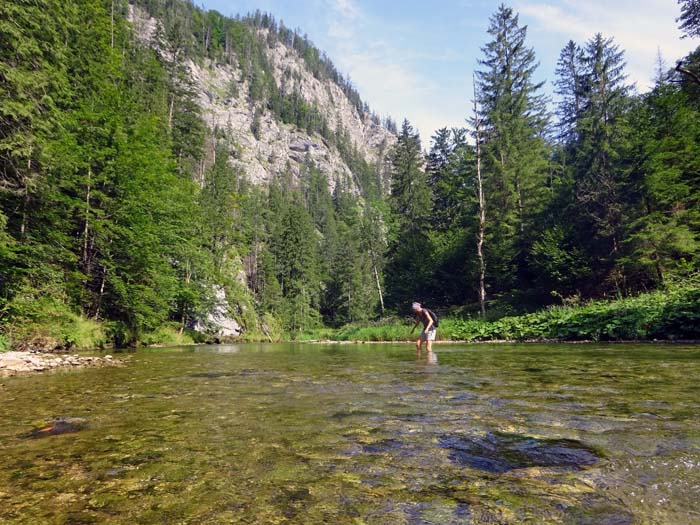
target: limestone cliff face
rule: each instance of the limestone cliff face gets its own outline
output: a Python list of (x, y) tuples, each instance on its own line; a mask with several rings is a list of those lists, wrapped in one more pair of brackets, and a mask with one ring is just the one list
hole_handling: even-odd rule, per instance
[[(269, 182), (274, 175), (288, 169), (297, 177), (306, 162), (310, 161), (327, 175), (331, 189), (341, 181), (351, 188), (358, 188), (352, 172), (335, 147), (321, 136), (282, 122), (259, 102), (251, 102), (248, 97), (249, 87), (241, 69), (234, 65), (214, 63), (208, 60), (200, 64), (188, 60), (186, 64), (194, 84), (205, 121), (211, 129), (217, 128), (237, 145), (235, 157), (231, 162), (241, 168), (252, 182), (262, 184)], [(305, 101), (319, 110), (331, 130), (344, 129), (351, 142), (369, 164), (385, 163), (387, 154), (396, 139), (395, 135), (372, 120), (368, 114), (361, 115), (339, 86), (329, 79), (316, 79), (296, 51), (279, 42), (265, 47), (268, 60), (273, 67), (274, 82), (285, 92), (298, 91)], [(147, 42), (153, 43), (157, 22), (138, 8), (130, 6), (129, 16), (138, 37)], [(256, 109), (259, 115), (259, 125), (256, 135), (252, 130)], [(265, 42), (267, 30), (261, 28), (256, 34)]]

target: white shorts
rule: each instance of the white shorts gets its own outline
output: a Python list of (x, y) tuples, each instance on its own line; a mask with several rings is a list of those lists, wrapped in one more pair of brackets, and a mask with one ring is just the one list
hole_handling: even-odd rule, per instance
[(436, 330), (435, 328), (431, 328), (431, 329), (427, 331), (423, 330), (420, 335), (420, 339), (426, 341), (434, 341), (436, 337)]

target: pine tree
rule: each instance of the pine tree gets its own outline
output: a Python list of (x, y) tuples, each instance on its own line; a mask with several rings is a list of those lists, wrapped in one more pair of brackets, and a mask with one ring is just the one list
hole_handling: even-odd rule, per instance
[(433, 204), (432, 223), (435, 230), (439, 232), (446, 232), (456, 223), (460, 221), (462, 213), (462, 203), (464, 199), (465, 179), (463, 159), (463, 151), (466, 146), (466, 130), (455, 128), (451, 130), (442, 127), (432, 138), (433, 144), (426, 160), (427, 181), (433, 196)]
[(696, 37), (700, 36), (700, 0), (678, 0), (678, 2), (681, 6), (681, 15), (678, 21), (680, 24), (680, 29), (684, 32), (684, 36), (689, 37)]
[(606, 39), (598, 33), (584, 46), (584, 66), (582, 111), (578, 119), (575, 164), (574, 169), (576, 200), (584, 220), (580, 231), (593, 233), (588, 236), (593, 243), (588, 246), (599, 259), (602, 267), (610, 268), (618, 254), (622, 234), (623, 208), (622, 184), (624, 177), (624, 166), (621, 161), (627, 146), (628, 134), (626, 111), (629, 101), (628, 96), (630, 88), (625, 82), (623, 53), (612, 39)]
[(693, 110), (684, 91), (660, 77), (654, 89), (636, 104), (632, 113), (632, 127), (635, 131), (633, 152), (637, 162), (625, 187), (629, 202), (627, 213), (630, 218), (626, 223), (625, 251), (628, 255), (623, 260), (628, 273), (645, 287), (651, 282), (657, 285), (663, 284), (669, 274), (683, 274), (697, 269), (700, 259), (700, 179), (697, 175), (700, 164), (700, 128), (697, 110)]
[(545, 202), (547, 155), (545, 136), (547, 121), (545, 99), (540, 92), (542, 84), (534, 81), (533, 76), (538, 65), (533, 49), (526, 46), (527, 26), (519, 26), (518, 15), (502, 4), (491, 18), (488, 32), (492, 39), (482, 50), (485, 56), (479, 62), (483, 69), (476, 72), (478, 91), (477, 96), (484, 122), (483, 167), (489, 184), (485, 189), (490, 209), (491, 225), (487, 250), (488, 264), (503, 292), (516, 286), (517, 279), (527, 279), (527, 250), (532, 241), (529, 234), (533, 231), (534, 221)]
[(0, 111), (0, 190), (23, 194), (27, 203), (30, 199), (31, 188), (27, 187), (40, 175), (43, 145), (57, 124), (63, 105), (70, 99), (71, 93), (67, 70), (69, 34), (74, 30), (76, 5), (53, 0), (38, 0), (34, 2), (7, 0), (0, 3)]
[(569, 41), (561, 51), (556, 70), (557, 79), (555, 83), (555, 92), (559, 97), (557, 115), (559, 119), (559, 140), (565, 144), (573, 144), (577, 138), (576, 132), (578, 121), (581, 115), (583, 100), (585, 96), (583, 88), (583, 54), (581, 49), (574, 41)]
[(417, 295), (422, 288), (427, 288), (427, 281), (430, 275), (429, 266), (431, 251), (428, 232), (430, 228), (431, 196), (422, 167), (423, 162), (419, 137), (408, 121), (404, 120), (400, 134), (391, 156), (392, 168), (391, 193), (389, 200), (391, 213), (388, 256), (390, 261), (387, 270), (387, 302), (394, 306), (404, 303)]

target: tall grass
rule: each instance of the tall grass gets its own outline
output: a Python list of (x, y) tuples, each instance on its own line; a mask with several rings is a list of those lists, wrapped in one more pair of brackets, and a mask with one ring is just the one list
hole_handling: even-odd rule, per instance
[(10, 342), (9, 338), (5, 335), (1, 333), (0, 334), (0, 353), (5, 352), (10, 350)]
[(154, 331), (143, 334), (140, 339), (140, 344), (147, 346), (161, 345), (166, 346), (174, 346), (195, 344), (195, 340), (191, 333), (186, 330), (181, 332), (179, 323), (168, 323), (159, 327)]
[(83, 317), (69, 309), (62, 301), (49, 296), (43, 297), (29, 296), (25, 297), (21, 296), (13, 300), (12, 307), (14, 315), (3, 327), (6, 345), (15, 346), (19, 344), (25, 344), (48, 350), (57, 348), (74, 349), (87, 349), (104, 346), (107, 340), (103, 326), (97, 321)]

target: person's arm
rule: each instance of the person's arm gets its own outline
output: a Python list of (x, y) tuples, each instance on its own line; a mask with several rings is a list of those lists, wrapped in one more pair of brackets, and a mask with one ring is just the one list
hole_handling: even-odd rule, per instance
[(418, 317), (417, 316), (416, 321), (410, 333), (413, 334), (413, 333), (418, 325), (420, 321), (420, 318)]
[(428, 323), (425, 327), (423, 331), (428, 332), (434, 324), (434, 321), (432, 317), (428, 311), (426, 310), (425, 312), (428, 319)]

